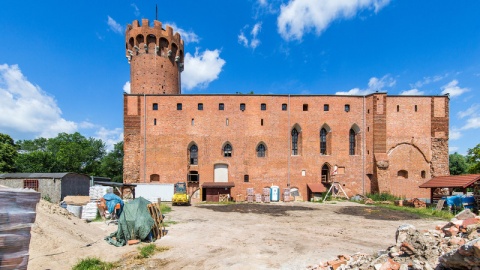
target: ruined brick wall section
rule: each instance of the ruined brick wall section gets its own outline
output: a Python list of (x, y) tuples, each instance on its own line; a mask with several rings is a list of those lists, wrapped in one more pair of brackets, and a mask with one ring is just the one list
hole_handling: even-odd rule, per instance
[(180, 94), (180, 73), (183, 69), (184, 61), (184, 46), (183, 41), (178, 33), (173, 34), (173, 29), (168, 25), (164, 31), (161, 22), (154, 20), (154, 27), (150, 27), (148, 19), (143, 19), (141, 27), (136, 19), (132, 24), (127, 26), (126, 35), (126, 56), (131, 66), (130, 71), (131, 94)]
[(123, 183), (133, 183), (138, 182), (140, 177), (139, 170), (141, 162), (140, 155), (140, 142), (142, 137), (140, 131), (141, 125), (140, 96), (130, 96), (125, 94), (124, 97), (124, 156), (123, 165), (124, 169), (123, 178)]
[(431, 117), (432, 126), (431, 133), (431, 146), (432, 152), (431, 173), (432, 177), (450, 175), (449, 168), (449, 149), (448, 145), (449, 131), (449, 97), (447, 96), (431, 97), (431, 106), (432, 110)]

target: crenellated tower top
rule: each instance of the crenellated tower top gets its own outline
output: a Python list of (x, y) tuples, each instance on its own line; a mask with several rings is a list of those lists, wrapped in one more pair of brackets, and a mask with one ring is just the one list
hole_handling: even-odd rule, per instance
[(183, 70), (184, 66), (184, 43), (177, 31), (174, 35), (173, 28), (167, 25), (164, 30), (160, 21), (154, 20), (154, 25), (151, 27), (148, 19), (142, 19), (142, 25), (135, 19), (132, 24), (127, 26), (126, 31), (126, 56), (130, 65), (131, 73), (131, 94), (181, 94), (181, 87), (180, 74)]

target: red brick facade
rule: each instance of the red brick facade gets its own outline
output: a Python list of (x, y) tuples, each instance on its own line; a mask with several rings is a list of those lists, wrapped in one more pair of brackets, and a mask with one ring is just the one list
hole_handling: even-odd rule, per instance
[[(234, 198), (244, 197), (247, 188), (254, 187), (256, 193), (260, 193), (262, 188), (274, 185), (284, 188), (297, 188), (306, 201), (308, 183), (322, 183), (322, 177), (339, 182), (349, 195), (386, 191), (407, 197), (429, 198), (429, 191), (417, 187), (434, 176), (448, 175), (448, 96), (389, 96), (385, 93), (376, 93), (365, 96), (303, 95), (181, 95), (179, 88), (180, 65), (183, 61), (183, 54), (177, 49), (178, 63), (165, 56), (156, 54), (151, 58), (162, 58), (165, 62), (162, 68), (155, 66), (162, 61), (138, 60), (138, 54), (131, 57), (131, 94), (124, 94), (124, 183), (148, 182), (173, 183), (187, 180), (187, 174), (199, 173), (198, 182), (189, 182), (189, 192), (201, 192), (202, 183), (221, 181), (234, 182), (230, 195)], [(128, 55), (130, 37), (138, 35), (140, 29), (145, 37), (154, 32), (158, 43), (160, 35), (165, 35), (183, 51), (183, 43), (171, 29), (161, 30), (161, 23), (156, 20), (154, 28), (133, 26), (127, 29), (127, 51)], [(298, 132), (297, 153), (292, 150), (292, 129)], [(189, 158), (192, 144), (198, 148), (198, 158), (195, 162)], [(258, 153), (259, 144), (265, 147), (265, 157)], [(232, 146), (231, 156), (225, 153), (225, 144)], [(338, 173), (332, 176), (335, 165)], [(149, 48), (147, 54), (141, 57), (149, 58)], [(321, 136), (323, 128), (326, 136)]]

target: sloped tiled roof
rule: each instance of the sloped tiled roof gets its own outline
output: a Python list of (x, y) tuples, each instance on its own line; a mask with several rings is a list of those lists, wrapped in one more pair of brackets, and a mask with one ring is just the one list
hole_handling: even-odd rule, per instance
[(480, 174), (472, 174), (468, 175), (457, 175), (447, 176), (435, 177), (430, 180), (419, 186), (421, 188), (453, 188), (458, 187), (465, 188), (471, 185), (477, 181), (480, 181)]

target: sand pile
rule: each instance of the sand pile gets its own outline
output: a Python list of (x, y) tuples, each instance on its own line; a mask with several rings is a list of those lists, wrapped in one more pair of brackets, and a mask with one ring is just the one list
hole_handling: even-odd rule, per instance
[(37, 216), (31, 232), (30, 253), (29, 269), (69, 269), (79, 260), (86, 257), (97, 257), (105, 261), (115, 261), (120, 259), (123, 255), (136, 247), (122, 247), (120, 248), (109, 245), (103, 238), (116, 230), (117, 226), (113, 224), (107, 226), (104, 222), (94, 222), (88, 223), (76, 217), (65, 209), (57, 205), (41, 200), (37, 207)]

